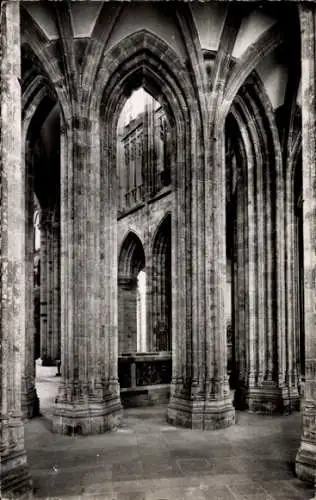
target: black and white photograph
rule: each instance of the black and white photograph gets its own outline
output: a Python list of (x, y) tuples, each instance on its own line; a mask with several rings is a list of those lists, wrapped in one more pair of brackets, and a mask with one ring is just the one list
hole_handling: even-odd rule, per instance
[(0, 499), (13, 500), (316, 500), (316, 0), (115, 0), (0, 0)]

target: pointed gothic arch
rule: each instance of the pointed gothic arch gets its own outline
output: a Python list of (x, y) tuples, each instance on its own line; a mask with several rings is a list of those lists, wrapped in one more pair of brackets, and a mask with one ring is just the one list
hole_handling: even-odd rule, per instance
[[(140, 315), (140, 301), (139, 276), (145, 269), (145, 255), (143, 245), (141, 241), (134, 231), (129, 231), (122, 244), (118, 260), (118, 306), (120, 313), (118, 319), (118, 350), (119, 354), (131, 352), (136, 352), (139, 346), (144, 344), (139, 337), (146, 337), (146, 332), (142, 332), (141, 326), (142, 326), (139, 316), (144, 316), (142, 310)], [(142, 299), (142, 308), (145, 306)]]
[(153, 288), (152, 305), (152, 324), (153, 344), (156, 351), (170, 351), (172, 344), (172, 318), (171, 281), (172, 277), (171, 264), (171, 214), (169, 213), (164, 216), (157, 229), (153, 238), (152, 255), (153, 255), (152, 262), (151, 276)]
[[(59, 191), (59, 182), (57, 182), (57, 189), (52, 189), (52, 182), (50, 182), (50, 167), (43, 158), (42, 144), (40, 136), (43, 125), (56, 105), (57, 99), (48, 79), (40, 73), (40, 66), (34, 71), (26, 72), (22, 82), (22, 158), (24, 172), (25, 190), (25, 297), (27, 318), (25, 331), (26, 357), (22, 375), (22, 410), (25, 417), (31, 418), (39, 414), (39, 400), (37, 396), (35, 380), (36, 376), (35, 363), (35, 353), (43, 356), (43, 352), (48, 354), (47, 349), (48, 337), (55, 340), (54, 347), (56, 356), (60, 342), (59, 303), (60, 299), (59, 292), (54, 289), (50, 297), (54, 298), (54, 303), (56, 310), (55, 323), (52, 316), (47, 322), (47, 314), (48, 302), (52, 303), (53, 299), (48, 299), (44, 290), (48, 286), (47, 281), (48, 259), (43, 259), (41, 281), (35, 293), (34, 286), (34, 261), (35, 245), (33, 220), (35, 208), (34, 197), (38, 199), (43, 209), (47, 209), (50, 200), (49, 191), (59, 196), (55, 191)], [(22, 64), (29, 64), (24, 60), (33, 56), (22, 46)], [(56, 281), (60, 282), (58, 273), (59, 257), (56, 255), (54, 260), (55, 264), (54, 268)], [(37, 330), (35, 334), (35, 317)], [(48, 330), (54, 334), (49, 336)], [(53, 253), (49, 258), (53, 260)], [(59, 178), (59, 172), (55, 176)]]
[(124, 277), (132, 278), (136, 278), (138, 274), (145, 266), (145, 255), (142, 242), (137, 234), (133, 231), (129, 231), (125, 237), (122, 243), (119, 255), (118, 268), (118, 274), (119, 278)]
[[(280, 142), (270, 102), (257, 75), (253, 73), (240, 89), (230, 109), (230, 114), (240, 135), (241, 187), (235, 198), (235, 222), (233, 230), (234, 258), (233, 283), (237, 288), (233, 302), (235, 350), (236, 370), (239, 387), (247, 387), (246, 400), (242, 404), (258, 411), (264, 410), (265, 403), (270, 397), (264, 387), (266, 382), (270, 383), (274, 394), (273, 409), (277, 411), (298, 405), (298, 383), (296, 371), (296, 341), (291, 324), (288, 299), (292, 300), (291, 285), (286, 262), (286, 235), (288, 231), (283, 214), (287, 209), (286, 188), (283, 167)], [(286, 382), (290, 372), (289, 393), (283, 397), (279, 390)], [(248, 297), (245, 308), (244, 296)]]
[[(117, 245), (115, 236), (117, 195), (116, 176), (116, 145), (117, 123), (121, 110), (132, 91), (141, 86), (155, 98), (163, 107), (169, 119), (173, 137), (172, 150), (171, 185), (176, 187), (174, 204), (175, 216), (172, 221), (172, 238), (174, 279), (173, 300), (178, 306), (173, 317), (173, 342), (175, 355), (173, 359), (173, 373), (180, 386), (185, 378), (189, 380), (193, 377), (198, 365), (196, 358), (200, 353), (185, 349), (192, 335), (194, 316), (199, 314), (197, 309), (192, 310), (193, 296), (198, 293), (197, 283), (189, 269), (197, 272), (198, 262), (192, 255), (190, 250), (195, 231), (200, 239), (199, 228), (192, 225), (192, 212), (203, 211), (203, 206), (196, 204), (192, 205), (191, 189), (196, 185), (200, 191), (202, 186), (198, 182), (198, 171), (204, 168), (204, 150), (201, 117), (194, 85), (184, 63), (165, 42), (146, 30), (142, 30), (127, 37), (105, 53), (101, 62), (88, 108), (93, 116), (95, 110), (100, 110), (100, 123), (92, 122), (93, 136), (98, 137), (100, 129), (100, 142), (96, 144), (100, 152), (100, 181), (102, 186), (100, 207), (101, 233), (101, 248), (111, 248), (103, 252), (105, 259), (112, 259), (106, 264), (105, 260), (101, 262), (101, 277), (103, 273), (103, 264), (112, 269), (114, 279), (117, 264), (113, 262)], [(203, 241), (196, 248), (200, 259), (204, 258)], [(116, 323), (117, 312), (113, 309), (111, 322)], [(115, 338), (109, 350), (115, 353)], [(103, 297), (108, 294), (102, 283)], [(111, 219), (104, 214), (112, 213)]]

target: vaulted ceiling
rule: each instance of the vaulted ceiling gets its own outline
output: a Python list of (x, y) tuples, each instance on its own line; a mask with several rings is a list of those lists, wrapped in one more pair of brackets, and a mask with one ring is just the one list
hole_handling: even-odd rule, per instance
[[(46, 108), (42, 103), (41, 114), (41, 129), (36, 140), (40, 140), (44, 169), (56, 169), (56, 157), (59, 153), (59, 127), (57, 99), (60, 78), (65, 77), (68, 84), (68, 97), (72, 98), (71, 83), (73, 75), (77, 73), (79, 79), (88, 67), (90, 58), (99, 51), (105, 52), (129, 35), (142, 29), (148, 30), (170, 47), (191, 71), (195, 72), (196, 64), (202, 62), (200, 73), (203, 81), (208, 81), (210, 88), (219, 71), (225, 81), (228, 95), (235, 96), (244, 81), (254, 70), (262, 83), (279, 127), (281, 140), (285, 141), (290, 132), (289, 125), (294, 123), (300, 104), (300, 47), (299, 20), (296, 5), (273, 3), (269, 4), (220, 2), (183, 4), (178, 2), (142, 2), (132, 3), (110, 2), (29, 2), (22, 2), (22, 87), (25, 109), (30, 106), (43, 85), (47, 85)], [(60, 176), (48, 174), (41, 183), (57, 182)], [(42, 77), (40, 85), (36, 86), (33, 82)], [(43, 186), (43, 199), (48, 196)], [(228, 64), (226, 73), (222, 69)]]

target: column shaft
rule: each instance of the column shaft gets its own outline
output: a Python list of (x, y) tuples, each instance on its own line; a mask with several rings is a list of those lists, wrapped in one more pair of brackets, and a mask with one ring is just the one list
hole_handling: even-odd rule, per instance
[(55, 219), (57, 214), (54, 214), (49, 234), (49, 264), (48, 268), (49, 272), (48, 281), (48, 291), (47, 316), (48, 328), (47, 363), (54, 365), (56, 364), (56, 360), (59, 359), (60, 353), (59, 345), (60, 343), (60, 322), (59, 299), (60, 294), (59, 277), (59, 266), (60, 262), (59, 249), (59, 224)]
[(60, 224), (58, 220), (54, 225), (54, 276), (53, 299), (54, 308), (53, 313), (53, 327), (54, 349), (54, 359), (60, 359), (61, 353), (61, 342), (60, 319)]
[(0, 275), (1, 299), (1, 326), (0, 330), (1, 352), (1, 428), (0, 451), (1, 460), (0, 469), (0, 497), (5, 498), (19, 496), (30, 498), (31, 483), (24, 445), (24, 430), (21, 409), (21, 393), (22, 371), (24, 366), (26, 317), (25, 310), (25, 221), (24, 174), (21, 161), (22, 157), (21, 140), (21, 91), (19, 81), (20, 75), (20, 2), (10, 2), (1, 2), (0, 9), (1, 33), (0, 37), (1, 55), (0, 75), (1, 79), (0, 108), (1, 124), (0, 137), (1, 177), (1, 271)]
[(48, 356), (48, 320), (47, 316), (48, 308), (48, 247), (49, 249), (48, 240), (48, 215), (43, 210), (41, 213), (40, 238), (40, 263), (41, 267), (40, 282), (40, 350), (42, 363), (44, 364)]
[(61, 330), (62, 378), (54, 411), (53, 430), (60, 433), (100, 433), (117, 425), (121, 410), (117, 372), (117, 301), (116, 188), (114, 181), (115, 169), (100, 166), (100, 162), (98, 138), (100, 134), (97, 122), (93, 124), (83, 115), (72, 118), (72, 122), (66, 124), (61, 139), (61, 176), (62, 180), (61, 207)]
[(50, 215), (48, 233), (47, 243), (48, 247), (47, 251), (48, 255), (47, 262), (47, 355), (46, 364), (51, 365), (55, 364), (53, 349), (53, 306), (54, 308), (53, 299), (54, 277), (54, 246), (53, 223), (53, 214), (51, 211)]
[(234, 275), (235, 279), (233, 294), (234, 314), (233, 313), (234, 322), (233, 327), (235, 336), (234, 340), (235, 356), (235, 372), (232, 373), (232, 388), (236, 390), (234, 403), (236, 409), (244, 409), (246, 403), (245, 399), (249, 364), (248, 354), (249, 324), (249, 303), (247, 293), (248, 279), (248, 234), (247, 229), (248, 225), (247, 198), (247, 188), (244, 173), (240, 172), (237, 186), (236, 203), (236, 214), (235, 271)]
[(300, 5), (301, 36), (302, 102), (302, 153), (303, 185), (303, 220), (304, 254), (304, 305), (305, 327), (305, 391), (302, 410), (302, 429), (301, 442), (296, 459), (296, 472), (299, 477), (314, 482), (316, 475), (316, 435), (315, 431), (316, 413), (316, 338), (315, 334), (316, 310), (315, 278), (316, 272), (316, 171), (315, 167), (316, 159), (316, 8), (314, 4), (304, 4)]
[(199, 148), (198, 139), (202, 134), (196, 125), (190, 138), (186, 138), (179, 146), (190, 153), (190, 180), (186, 179), (183, 172), (185, 167), (179, 163), (180, 153), (177, 159), (178, 169), (185, 182), (191, 183), (190, 202), (181, 181), (177, 179), (176, 207), (172, 230), (173, 322), (172, 335), (173, 357), (177, 357), (173, 365), (173, 375), (171, 387), (171, 396), (168, 411), (168, 420), (191, 428), (211, 429), (229, 426), (234, 422), (234, 410), (228, 384), (227, 367), (227, 351), (225, 309), (226, 269), (225, 202), (225, 151), (222, 131), (216, 131), (217, 142), (210, 144), (206, 134), (203, 139), (210, 148), (210, 156), (206, 160)]
[(155, 277), (154, 273), (153, 264), (153, 257), (151, 252), (148, 252), (148, 255), (146, 255), (146, 307), (147, 311), (146, 312), (146, 348), (148, 352), (156, 351), (156, 344), (154, 330), (155, 319), (154, 298)]
[(285, 198), (285, 187), (280, 150), (276, 139), (272, 140), (266, 135), (262, 115), (257, 116), (258, 131), (252, 124), (251, 117), (256, 110), (252, 100), (246, 96), (248, 108), (244, 110), (247, 125), (242, 130), (247, 162), (248, 180), (247, 184), (248, 196), (248, 295), (249, 311), (248, 356), (247, 405), (251, 411), (267, 413), (288, 411), (297, 406), (298, 398), (297, 390), (286, 376), (288, 370), (291, 353), (291, 337), (293, 333), (286, 329), (285, 271), (286, 267), (284, 202)]
[[(286, 334), (286, 364), (285, 383), (294, 391), (298, 393), (300, 370), (298, 358), (300, 347), (298, 340), (298, 332), (300, 332), (300, 318), (299, 311), (300, 305), (299, 301), (300, 275), (299, 271), (300, 261), (298, 257), (299, 251), (298, 233), (296, 223), (294, 193), (292, 175), (288, 175), (288, 179), (286, 189), (286, 200), (285, 204), (286, 222), (286, 236), (285, 240), (286, 250), (286, 262), (285, 273), (286, 277), (285, 284), (285, 294), (286, 298), (284, 306), (285, 308)], [(289, 160), (286, 168), (292, 170), (293, 166)]]
[(43, 366), (54, 366), (60, 355), (60, 308), (59, 304), (60, 300), (60, 262), (59, 241), (60, 237), (59, 228), (59, 223), (55, 221), (56, 214), (52, 211), (48, 210), (43, 213), (43, 220), (41, 232), (41, 281), (40, 285), (41, 291), (41, 354)]

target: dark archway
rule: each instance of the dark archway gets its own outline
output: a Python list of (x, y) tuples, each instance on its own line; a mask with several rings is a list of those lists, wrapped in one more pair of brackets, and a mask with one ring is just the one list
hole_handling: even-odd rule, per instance
[[(39, 414), (39, 403), (35, 387), (35, 359), (43, 354), (43, 344), (48, 358), (49, 353), (47, 349), (48, 339), (56, 339), (50, 343), (55, 353), (53, 361), (55, 365), (55, 358), (60, 356), (60, 287), (59, 264), (60, 254), (59, 247), (60, 241), (59, 226), (60, 212), (59, 208), (60, 190), (60, 135), (59, 110), (56, 97), (47, 78), (41, 72), (40, 64), (32, 65), (36, 59), (28, 45), (24, 43), (22, 51), (22, 148), (25, 171), (25, 226), (26, 240), (25, 249), (26, 271), (25, 279), (26, 289), (25, 295), (27, 316), (26, 321), (26, 343), (24, 372), (22, 379), (22, 408), (24, 415), (30, 418)], [(37, 219), (36, 224), (41, 233), (41, 248), (35, 248), (35, 213)], [(52, 242), (50, 255), (46, 253), (48, 239)], [(55, 315), (51, 314), (48, 322), (47, 307), (55, 310)], [(51, 293), (48, 289), (48, 271), (50, 267)], [(44, 239), (43, 231), (49, 228)], [(43, 260), (43, 249), (47, 257)], [(45, 238), (45, 250), (42, 244)], [(45, 219), (47, 224), (42, 224)]]
[[(281, 237), (285, 230), (283, 217), (284, 187), (281, 168), (282, 162), (278, 133), (273, 119), (271, 105), (256, 74), (252, 74), (239, 91), (235, 98), (226, 122), (226, 133), (231, 144), (228, 154), (229, 169), (226, 165), (226, 245), (231, 281), (231, 382), (232, 388), (238, 389), (235, 400), (240, 408), (248, 407), (254, 411), (264, 411), (267, 404), (275, 411), (282, 411), (297, 398), (297, 388), (294, 380), (287, 397), (280, 397), (279, 386), (283, 385), (288, 369), (292, 370), (293, 358), (286, 350), (286, 346), (291, 340), (292, 332), (285, 331), (285, 321), (284, 247), (274, 235)], [(274, 394), (272, 399), (266, 388), (267, 383)]]
[(160, 224), (155, 236), (153, 246), (153, 253), (152, 276), (153, 285), (152, 322), (153, 345), (156, 351), (170, 351), (172, 347), (172, 303), (171, 294), (172, 290), (171, 283), (171, 216), (169, 213)]
[(121, 248), (118, 264), (118, 308), (119, 312), (118, 319), (118, 350), (119, 354), (126, 353), (136, 353), (138, 344), (138, 315), (137, 311), (138, 291), (138, 281), (139, 273), (145, 269), (145, 256), (143, 246), (138, 236), (134, 232), (129, 232), (124, 241)]

